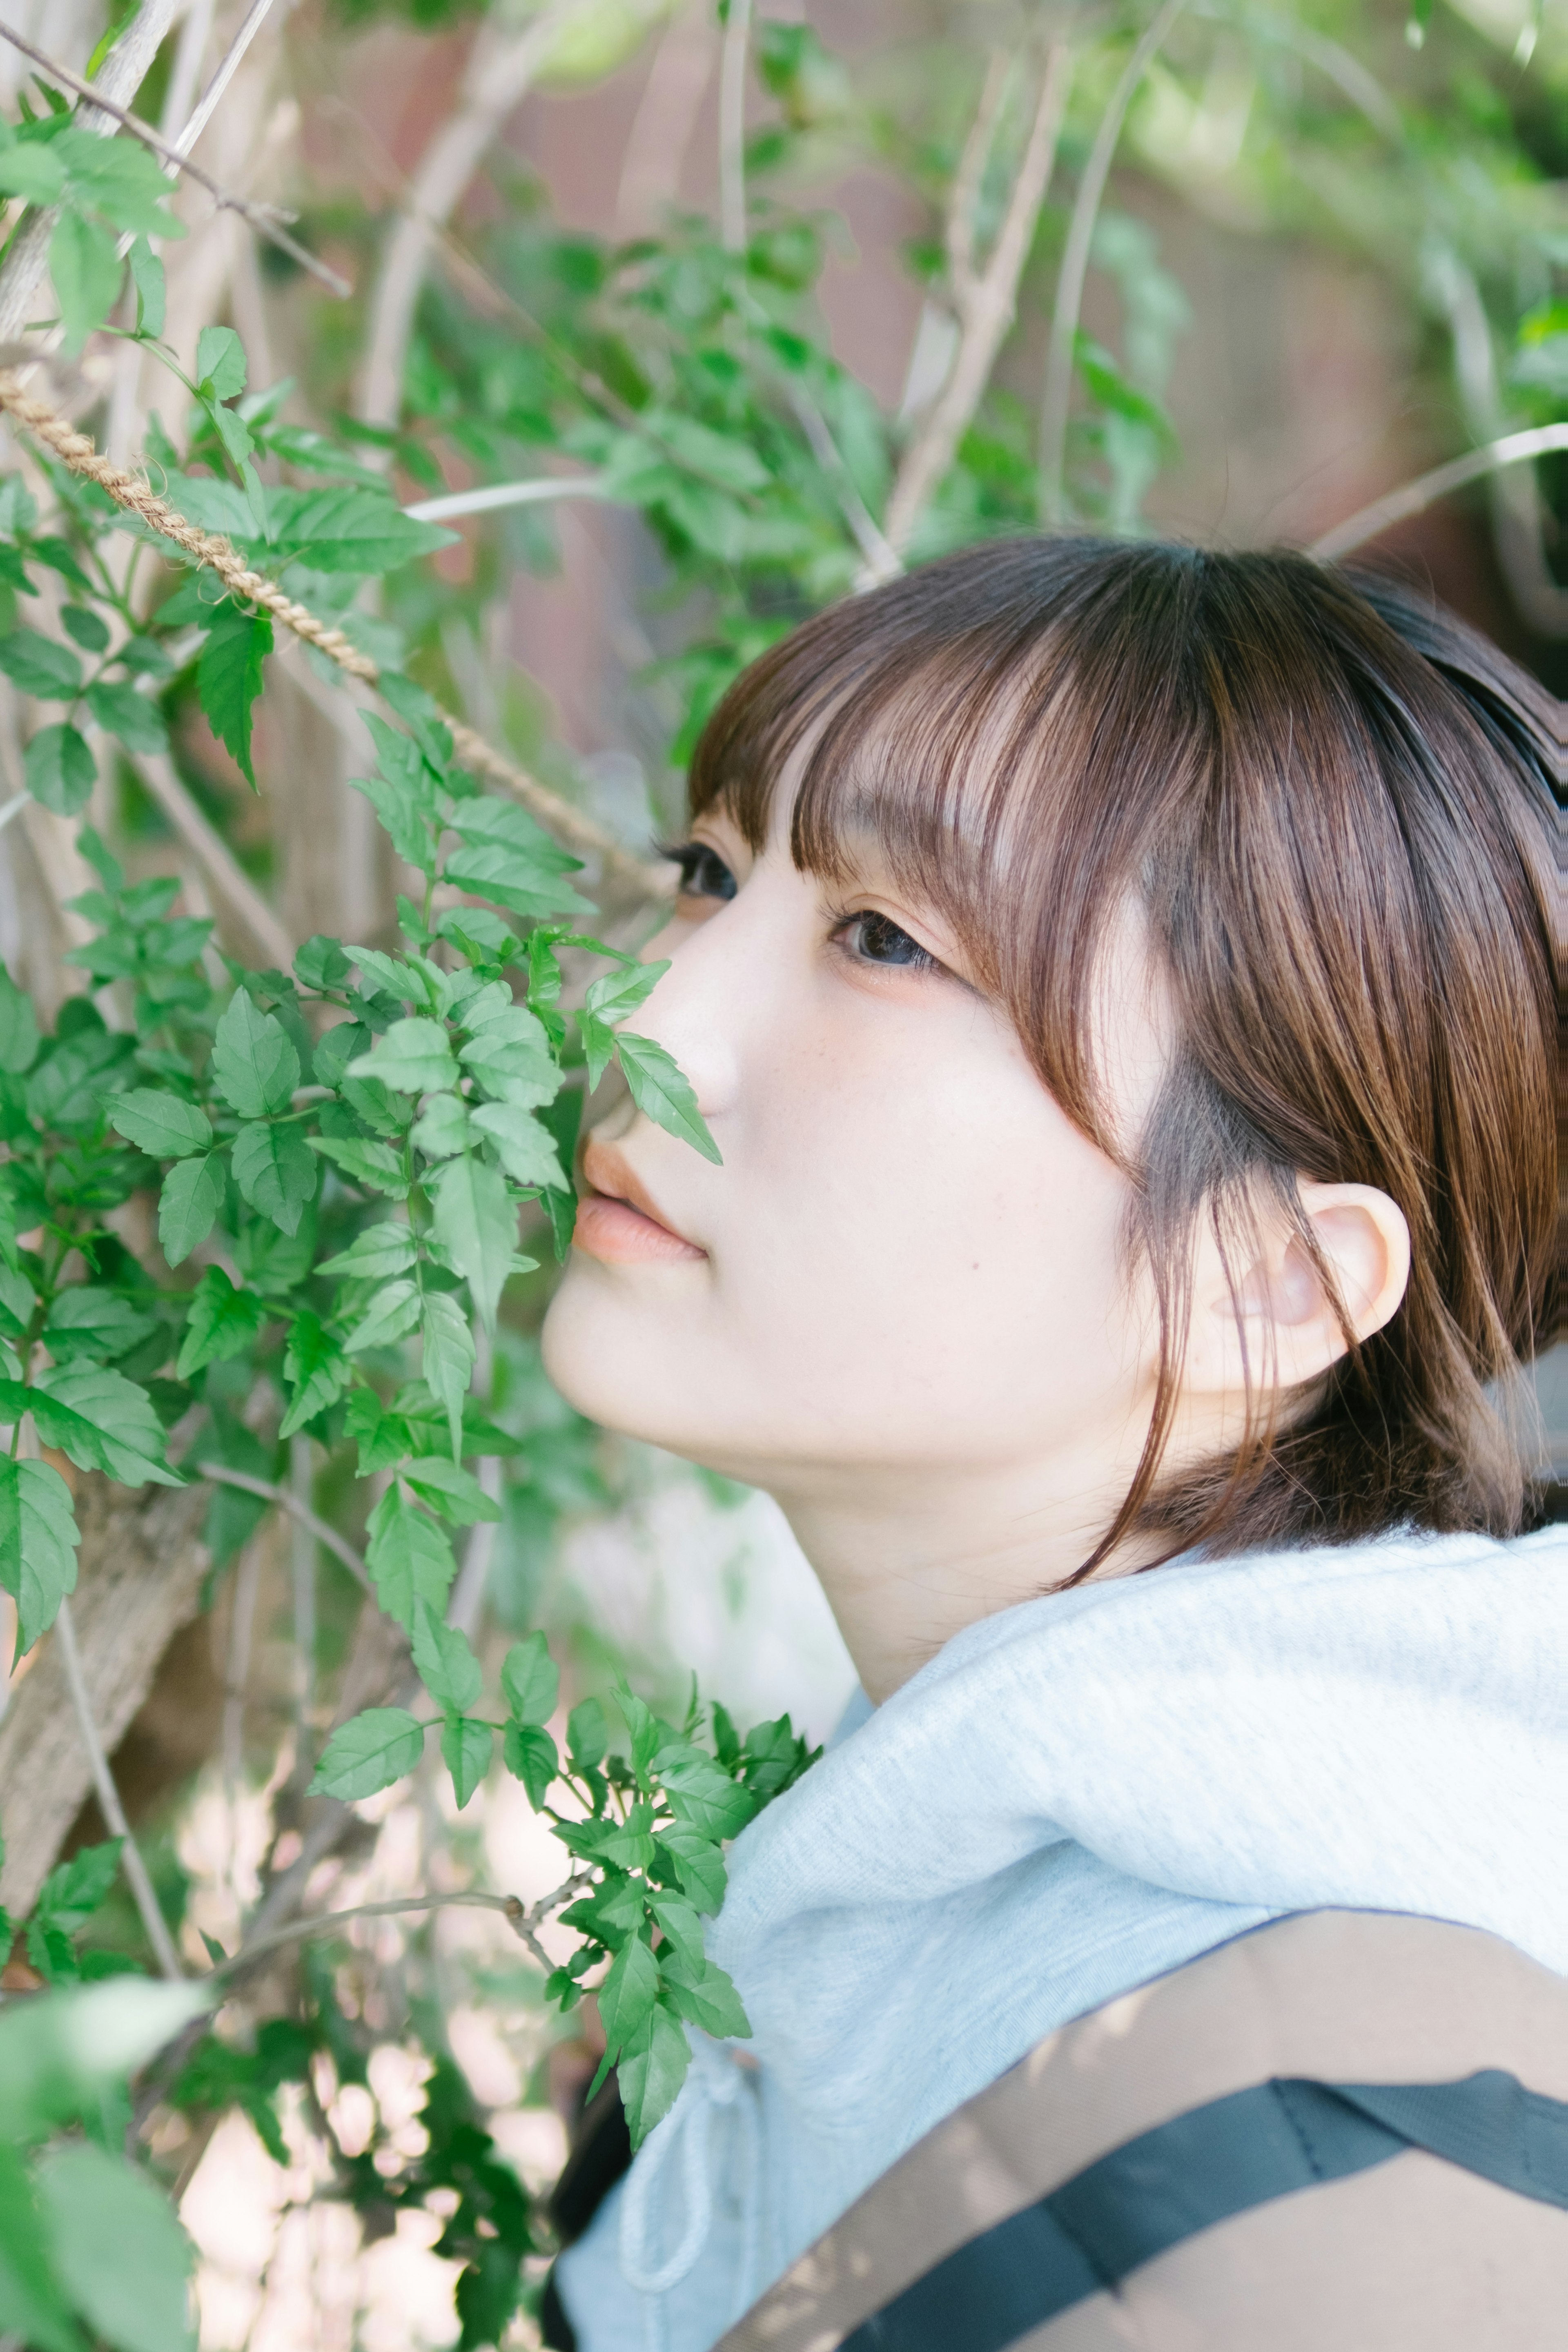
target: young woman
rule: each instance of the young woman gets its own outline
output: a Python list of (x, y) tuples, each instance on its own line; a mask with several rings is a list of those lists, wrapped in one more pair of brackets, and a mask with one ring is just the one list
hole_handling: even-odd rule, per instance
[[(551, 1373), (587, 1413), (775, 1495), (834, 1606), (864, 1692), (826, 1759), (737, 1841), (711, 1949), (740, 1988), (754, 2041), (700, 2049), (683, 2096), (558, 2268), (555, 2331), (584, 2352), (704, 2352), (789, 2265), (796, 2301), (854, 2254), (796, 2259), (920, 2142), (1040, 2045), (1088, 2065), (1089, 2043), (1048, 2042), (1143, 1986), (1231, 1985), (1237, 1955), (1294, 1955), (1260, 2009), (1289, 2039), (1321, 1913), (1399, 1914), (1485, 1931), (1525, 2008), (1568, 1967), (1568, 1540), (1534, 1531), (1517, 1428), (1521, 1364), (1551, 1339), (1558, 1253), (1555, 814), (1563, 732), (1550, 698), (1472, 634), (1405, 593), (1278, 555), (1064, 539), (991, 544), (942, 562), (812, 620), (742, 677), (696, 754), (678, 914), (649, 952), (672, 959), (642, 1024), (679, 1059), (723, 1156), (713, 1167), (624, 1106), (590, 1134), (574, 1259), (546, 1327)], [(771, 2298), (748, 2342), (998, 2347), (1026, 2337), (975, 2271), (942, 2326), (861, 2298), (807, 2324)], [(1499, 2273), (1489, 2206), (1382, 2238), (1399, 2276), (1457, 2259), (1467, 2280)], [(1234, 2339), (1202, 2303), (1172, 2344), (1405, 2344), (1406, 2336), (1253, 2315)], [(1568, 2212), (1503, 2185), (1483, 2189), (1550, 2269), (1560, 2321)], [(1096, 2344), (1167, 2342), (1103, 2269)], [(1422, 1960), (1365, 1962), (1367, 2015), (1409, 2010)], [(956, 2173), (902, 2279), (964, 2243)], [(1409, 2050), (1344, 2060), (1337, 2080), (1427, 2081)], [(1545, 2342), (1506, 2297), (1465, 2345)], [(1521, 2095), (1568, 2098), (1567, 2034)], [(1468, 2179), (1439, 2150), (1384, 2169)], [(1505, 2051), (1445, 2071), (1515, 2080)]]

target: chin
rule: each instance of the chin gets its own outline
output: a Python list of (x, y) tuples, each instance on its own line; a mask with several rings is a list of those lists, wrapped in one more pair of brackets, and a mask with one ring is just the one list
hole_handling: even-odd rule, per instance
[(574, 1409), (615, 1433), (675, 1450), (683, 1450), (669, 1424), (672, 1397), (670, 1335), (664, 1319), (594, 1265), (573, 1259), (548, 1307), (541, 1336), (542, 1365), (554, 1386)]

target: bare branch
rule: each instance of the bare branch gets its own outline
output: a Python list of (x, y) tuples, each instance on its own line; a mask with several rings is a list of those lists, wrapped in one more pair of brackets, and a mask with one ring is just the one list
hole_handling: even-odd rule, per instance
[(1018, 283), (1028, 257), (1054, 162), (1073, 71), (1073, 53), (1066, 42), (1057, 42), (1047, 51), (1031, 128), (994, 247), (982, 272), (975, 273), (973, 215), (984, 163), (1000, 102), (999, 79), (994, 64), (954, 188), (948, 247), (962, 331), (946, 383), (904, 454), (888, 505), (886, 532), (893, 550), (902, 552), (927, 502), (940, 485), (985, 390), (998, 350), (1014, 320)]
[(414, 519), (435, 522), (523, 505), (582, 498), (603, 499), (607, 496), (601, 476), (588, 475), (580, 477), (541, 477), (420, 499), (403, 508), (403, 512)]
[(0, 37), (38, 63), (49, 76), (106, 112), (173, 170), (183, 172), (207, 190), (219, 208), (235, 212), (342, 299), (353, 291), (348, 282), (286, 233), (278, 208), (235, 195), (133, 113), (103, 97), (100, 89), (59, 65), (5, 24), (0, 22)]
[(61, 1599), (54, 1630), (100, 1806), (110, 1832), (121, 1841), (121, 1860), (145, 1931), (163, 1976), (179, 1981), (184, 1973), (143, 1860), (131, 1831), (94, 1717), (83, 1672), (68, 1599)]
[(239, 866), (231, 850), (202, 812), (165, 754), (128, 754), (136, 774), (198, 861), (216, 897), (265, 965), (286, 970), (293, 951), (293, 944), (279, 919)]
[(721, 58), (719, 116), (719, 162), (721, 237), (725, 251), (743, 254), (747, 245), (747, 211), (744, 173), (744, 122), (747, 60), (752, 0), (729, 0)]
[(291, 1489), (218, 1464), (202, 1461), (195, 1465), (195, 1475), (212, 1483), (225, 1485), (250, 1494), (285, 1510), (319, 1541), (333, 1553), (368, 1593), (374, 1590), (363, 1559), (335, 1529), (319, 1517)]
[(426, 1895), (372, 1902), (301, 1921), (242, 1945), (240, 1950), (212, 1969), (214, 1979), (223, 1979), (248, 1967), (273, 1951), (320, 1935), (331, 1934), (355, 1919), (395, 1916), (447, 1907), (478, 1907), (500, 1912), (547, 1972), (555, 1965), (536, 1940), (536, 1930), (558, 1909), (564, 1906), (588, 1881), (585, 1874), (576, 1874), (532, 1906), (525, 1906), (520, 1897), (471, 1891)]
[(949, 270), (955, 291), (960, 294), (973, 278), (978, 211), (985, 170), (992, 152), (1011, 72), (1011, 59), (1000, 48), (991, 53), (977, 110), (963, 147), (951, 193), (946, 219), (945, 242)]
[(1312, 543), (1307, 552), (1320, 562), (1337, 560), (1367, 543), (1400, 521), (1414, 516), (1468, 483), (1550, 453), (1568, 451), (1568, 423), (1558, 423), (1506, 436), (1424, 474), (1362, 509)]
[(900, 556), (867, 508), (819, 408), (795, 380), (790, 378), (786, 386), (791, 404), (820, 467), (833, 483), (842, 511), (861, 552), (865, 567), (861, 586), (871, 586), (900, 575), (904, 568)]
[(270, 11), (275, 0), (255, 0), (208, 82), (195, 108), (174, 139), (175, 151), (183, 157), (189, 154), (216, 110), (238, 67)]
[(1103, 194), (1129, 108), (1144, 75), (1184, 4), (1184, 0), (1164, 0), (1134, 48), (1102, 115), (1075, 199), (1058, 276), (1047, 358), (1039, 445), (1040, 512), (1045, 522), (1060, 522), (1065, 510), (1065, 457), (1076, 344), (1091, 244)]

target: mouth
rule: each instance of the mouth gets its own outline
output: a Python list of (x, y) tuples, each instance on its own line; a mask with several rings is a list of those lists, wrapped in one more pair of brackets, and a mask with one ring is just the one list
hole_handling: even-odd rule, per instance
[(703, 1260), (708, 1254), (668, 1225), (627, 1162), (615, 1146), (591, 1138), (584, 1151), (582, 1168), (586, 1189), (578, 1202), (573, 1244), (584, 1254), (608, 1265)]

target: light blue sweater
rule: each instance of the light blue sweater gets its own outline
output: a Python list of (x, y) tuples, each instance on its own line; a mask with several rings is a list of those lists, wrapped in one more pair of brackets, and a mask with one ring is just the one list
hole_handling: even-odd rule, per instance
[(681, 2097), (559, 2273), (582, 2352), (704, 2352), (781, 2271), (919, 2137), (1061, 2023), (1275, 1916), (1327, 1905), (1404, 1911), (1475, 1924), (1568, 1974), (1568, 1528), (1510, 1542), (1398, 1535), (1363, 1545), (1191, 1562), (1029, 1601), (969, 1627), (741, 1836), (710, 1948), (734, 1978), (754, 2031), (750, 2066), (703, 2042)]

